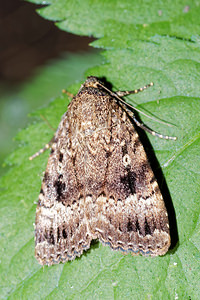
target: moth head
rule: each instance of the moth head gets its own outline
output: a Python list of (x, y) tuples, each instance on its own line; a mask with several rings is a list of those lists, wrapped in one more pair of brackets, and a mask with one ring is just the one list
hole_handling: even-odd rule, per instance
[(85, 82), (83, 86), (86, 87), (88, 87), (99, 88), (99, 84), (102, 85), (102, 84), (97, 77), (93, 76), (89, 76)]

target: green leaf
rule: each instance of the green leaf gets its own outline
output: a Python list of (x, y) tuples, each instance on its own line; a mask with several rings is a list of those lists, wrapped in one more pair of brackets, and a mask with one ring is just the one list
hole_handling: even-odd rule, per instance
[[(120, 41), (120, 36), (127, 40), (131, 40), (135, 38), (139, 38), (143, 39), (158, 34), (175, 36), (179, 38), (186, 38), (190, 39), (192, 35), (198, 35), (200, 31), (200, 20), (199, 16), (200, 10), (199, 3), (194, 1), (171, 0), (165, 1), (160, 0), (148, 1), (127, 0), (123, 1), (109, 0), (94, 1), (88, 0), (81, 1), (77, 0), (70, 1), (64, 0), (60, 1), (52, 0), (47, 3), (52, 4), (37, 11), (44, 17), (54, 21), (59, 21), (58, 25), (61, 29), (83, 35), (93, 35), (97, 37), (109, 36)], [(44, 4), (43, 1), (32, 1), (32, 2)]]
[[(45, 169), (48, 152), (29, 163), (28, 157), (50, 140), (52, 132), (45, 122), (38, 122), (39, 116), (43, 115), (53, 127), (57, 127), (60, 119), (66, 108), (67, 97), (63, 95), (59, 96), (46, 108), (35, 113), (36, 122), (17, 135), (21, 145), (6, 161), (13, 165), (8, 174), (1, 179), (1, 275), (2, 296), (14, 299), (129, 299), (200, 299), (199, 273), (200, 269), (200, 200), (200, 161), (199, 157), (200, 139), (199, 113), (200, 109), (199, 85), (200, 77), (200, 56), (198, 3), (194, 1), (141, 1), (88, 1), (48, 1), (50, 5), (39, 10), (44, 17), (54, 20), (63, 20), (58, 23), (59, 28), (80, 34), (93, 35), (98, 38), (92, 45), (105, 49), (103, 53), (106, 63), (88, 70), (86, 75), (104, 76), (113, 86), (113, 90), (126, 90), (138, 88), (152, 81), (155, 85), (142, 93), (127, 97), (127, 101), (148, 114), (175, 125), (171, 127), (157, 123), (141, 115), (142, 121), (150, 127), (164, 134), (178, 137), (178, 141), (161, 140), (148, 134), (149, 143), (144, 133), (139, 132), (159, 183), (167, 206), (170, 220), (172, 247), (164, 257), (147, 257), (124, 255), (96, 242), (92, 244), (90, 250), (72, 262), (43, 268), (39, 266), (34, 258), (34, 241), (33, 225), (37, 198), (40, 189), (42, 173)], [(78, 91), (80, 84), (76, 84), (68, 90), (74, 93)]]

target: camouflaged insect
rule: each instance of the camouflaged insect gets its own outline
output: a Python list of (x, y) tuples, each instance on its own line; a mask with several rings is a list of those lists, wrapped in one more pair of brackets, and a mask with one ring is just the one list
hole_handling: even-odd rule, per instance
[[(146, 154), (130, 117), (124, 105), (119, 103), (119, 96), (127, 95), (131, 92), (109, 92), (96, 77), (89, 77), (81, 87), (78, 93), (73, 99), (61, 121), (54, 138), (37, 205), (35, 225), (35, 255), (39, 263), (50, 265), (71, 260), (80, 255), (89, 248), (93, 239), (98, 239), (104, 244), (108, 245), (115, 250), (121, 250), (126, 253), (131, 252), (138, 254), (156, 256), (165, 254), (170, 246), (170, 238), (168, 216), (160, 190), (147, 158)], [(132, 92), (133, 94), (142, 90), (148, 86)], [(161, 135), (151, 132), (155, 135)], [(165, 137), (171, 139), (175, 138)]]

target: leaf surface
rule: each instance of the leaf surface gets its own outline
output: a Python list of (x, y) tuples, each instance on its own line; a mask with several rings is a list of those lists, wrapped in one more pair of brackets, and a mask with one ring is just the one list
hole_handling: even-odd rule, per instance
[[(104, 64), (89, 69), (86, 75), (104, 76), (113, 86), (113, 90), (128, 90), (138, 88), (153, 81), (155, 85), (141, 93), (127, 97), (127, 102), (152, 116), (175, 125), (171, 127), (157, 123), (139, 114), (142, 121), (151, 128), (165, 134), (179, 137), (176, 142), (163, 140), (145, 134), (138, 130), (161, 188), (169, 214), (172, 240), (172, 249), (163, 257), (150, 258), (138, 256), (124, 255), (119, 252), (115, 252), (97, 242), (93, 243), (90, 249), (79, 258), (67, 263), (43, 268), (39, 266), (34, 258), (33, 225), (37, 198), (40, 189), (42, 174), (47, 162), (48, 152), (29, 163), (28, 157), (49, 141), (52, 136), (51, 129), (43, 122), (37, 122), (18, 134), (18, 139), (23, 146), (8, 157), (8, 162), (14, 165), (7, 175), (2, 178), (1, 213), (1, 227), (2, 262), (1, 267), (3, 294), (12, 299), (39, 299), (43, 298), (52, 299), (173, 299), (200, 299), (199, 273), (200, 269), (200, 221), (199, 217), (200, 207), (200, 161), (199, 157), (200, 137), (199, 113), (200, 109), (200, 75), (199, 3), (194, 1), (141, 1), (92, 1), (72, 1), (48, 1), (49, 5), (38, 12), (44, 17), (58, 22), (60, 28), (80, 35), (92, 35), (98, 39), (91, 45), (103, 48)], [(36, 112), (35, 116), (43, 114), (52, 127), (57, 127), (62, 114), (66, 111), (66, 95), (61, 95), (44, 110)], [(76, 84), (68, 90), (74, 93), (78, 91), (80, 84)], [(44, 4), (43, 1), (31, 1)]]

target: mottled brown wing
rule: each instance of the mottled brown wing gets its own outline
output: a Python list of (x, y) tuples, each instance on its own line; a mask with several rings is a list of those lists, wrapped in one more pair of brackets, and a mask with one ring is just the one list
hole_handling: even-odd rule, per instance
[[(170, 246), (170, 239), (168, 217), (164, 202), (159, 188), (138, 135), (129, 119), (128, 115), (116, 104), (112, 103), (112, 113), (108, 122), (111, 126), (107, 132), (101, 130), (97, 139), (99, 142), (100, 152), (95, 154), (98, 156), (106, 152), (107, 158), (103, 157), (107, 164), (103, 191), (99, 191), (96, 199), (89, 195), (86, 201), (90, 206), (88, 216), (91, 232), (94, 238), (98, 238), (105, 244), (110, 245), (112, 249), (121, 250), (126, 252), (130, 251), (144, 255), (149, 255), (153, 256), (165, 254)], [(111, 138), (104, 139), (107, 134)]]
[(36, 211), (35, 230), (35, 255), (39, 263), (43, 265), (45, 264), (49, 265), (74, 259), (76, 256), (80, 256), (84, 250), (88, 249), (92, 238), (88, 231), (86, 218), (84, 213), (85, 207), (85, 200), (82, 191), (82, 187), (78, 184), (75, 166), (76, 157), (82, 157), (84, 154), (81, 148), (74, 145), (71, 136), (69, 120), (66, 113), (63, 117), (55, 136), (55, 141), (52, 146), (51, 154), (50, 154), (40, 193)]
[(126, 252), (131, 251), (148, 255), (163, 255), (169, 247), (170, 241), (168, 218), (163, 199), (141, 143), (135, 130), (126, 113), (107, 92), (97, 88), (95, 78), (89, 78), (72, 101), (58, 128), (43, 181), (36, 213), (35, 230), (35, 254), (39, 263), (48, 265), (73, 259), (82, 254), (84, 250), (89, 248), (92, 239), (98, 238), (104, 243), (108, 244), (114, 249), (120, 249)]

